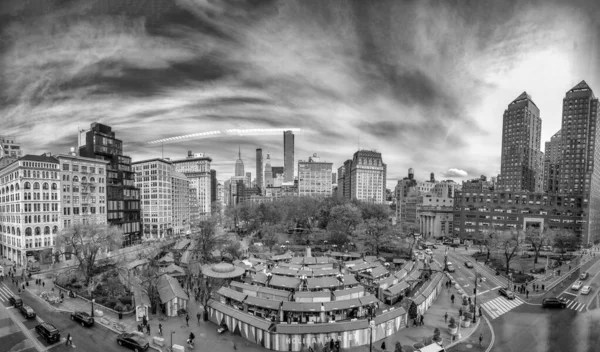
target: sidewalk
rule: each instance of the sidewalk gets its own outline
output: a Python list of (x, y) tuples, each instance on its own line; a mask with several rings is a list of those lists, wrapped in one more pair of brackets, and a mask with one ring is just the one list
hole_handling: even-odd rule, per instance
[[(430, 308), (424, 315), (424, 325), (416, 327), (412, 326), (412, 321), (409, 322), (409, 326), (391, 336), (373, 343), (373, 350), (378, 351), (382, 351), (381, 346), (385, 340), (386, 351), (394, 351), (395, 345), (398, 340), (401, 344), (405, 352), (412, 352), (416, 349), (412, 346), (417, 343), (421, 343), (426, 339), (433, 337), (434, 328), (439, 328), (443, 339), (442, 345), (447, 349), (458, 344), (462, 341), (466, 341), (473, 332), (478, 328), (481, 321), (478, 316), (477, 324), (472, 325), (468, 328), (460, 327), (461, 339), (452, 342), (452, 337), (448, 331), (448, 323), (444, 322), (444, 317), (447, 312), (449, 316), (448, 321), (452, 316), (458, 321), (458, 311), (461, 307), (460, 300), (456, 299), (454, 305), (450, 302), (450, 297), (453, 293), (457, 298), (460, 296), (457, 290), (453, 288), (447, 289), (444, 287)], [(347, 349), (348, 352), (363, 352), (369, 350), (369, 345)]]

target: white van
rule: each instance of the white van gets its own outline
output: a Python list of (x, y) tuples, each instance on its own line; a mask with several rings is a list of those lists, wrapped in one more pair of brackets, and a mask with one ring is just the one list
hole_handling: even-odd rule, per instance
[(422, 352), (446, 352), (445, 348), (436, 343), (432, 343), (432, 344), (426, 346), (417, 350), (417, 351)]

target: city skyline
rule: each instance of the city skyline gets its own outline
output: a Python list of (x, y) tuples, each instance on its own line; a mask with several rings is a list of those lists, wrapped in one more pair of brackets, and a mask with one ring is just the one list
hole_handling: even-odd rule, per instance
[(132, 2), (108, 2), (82, 1), (73, 6), (47, 0), (45, 8), (37, 8), (34, 2), (7, 1), (0, 11), (2, 36), (9, 45), (1, 54), (3, 85), (0, 91), (3, 134), (16, 136), (26, 154), (64, 153), (77, 144), (77, 131), (95, 121), (111, 126), (124, 142), (124, 150), (134, 161), (163, 156), (174, 158), (193, 150), (210, 156), (221, 183), (233, 175), (238, 146), (242, 149), (245, 165), (254, 165), (253, 150), (271, 151), (272, 165), (283, 166), (281, 135), (228, 136), (180, 143), (148, 145), (148, 141), (216, 130), (297, 127), (305, 131), (295, 134), (295, 155), (318, 153), (337, 168), (358, 149), (381, 151), (388, 166), (387, 189), (404, 176), (409, 167), (415, 168), (417, 179), (426, 179), (431, 171), (440, 179), (462, 180), (499, 174), (500, 168), (502, 115), (507, 105), (526, 90), (540, 109), (543, 144), (560, 129), (563, 94), (584, 79), (592, 89), (600, 89), (596, 14), (599, 8), (592, 2), (580, 1), (567, 4), (549, 1), (481, 2), (455, 6), (423, 2), (343, 3), (274, 2), (254, 4), (192, 1), (171, 3), (146, 1), (147, 6), (134, 6)]

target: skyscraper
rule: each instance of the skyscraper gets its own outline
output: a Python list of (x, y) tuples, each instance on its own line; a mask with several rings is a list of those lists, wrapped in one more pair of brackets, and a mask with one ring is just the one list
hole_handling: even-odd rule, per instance
[(510, 103), (504, 113), (503, 122), (501, 163), (502, 187), (507, 190), (524, 190), (534, 192), (542, 190), (542, 162), (543, 155), (540, 148), (541, 140), (541, 124), (540, 111), (527, 93), (523, 93)]
[(562, 143), (561, 132), (560, 130), (552, 136), (550, 141), (545, 142), (544, 165), (544, 176), (543, 191), (546, 192), (554, 193), (558, 192), (559, 177), (560, 171), (560, 160), (562, 152)]
[(107, 199), (107, 216), (108, 222), (121, 228), (124, 233), (123, 245), (130, 245), (141, 241), (141, 230), (140, 191), (135, 186), (135, 176), (131, 166), (131, 157), (123, 155), (122, 141), (115, 138), (115, 134), (109, 126), (98, 123), (92, 123), (90, 130), (80, 131), (79, 142), (79, 154), (83, 157), (100, 159), (108, 161), (106, 173)]
[(244, 176), (244, 165), (243, 161), (241, 157), (241, 147), (239, 147), (239, 151), (238, 158), (236, 161), (235, 168), (235, 176)]
[(599, 238), (600, 222), (600, 151), (598, 145), (600, 134), (597, 123), (599, 117), (598, 108), (598, 99), (585, 81), (581, 82), (567, 92), (563, 102), (563, 110), (561, 134), (562, 140), (562, 156), (560, 161), (559, 192), (579, 195), (583, 195), (583, 210), (584, 214), (582, 234), (583, 243), (590, 243), (595, 241)]
[(263, 187), (264, 189), (263, 182), (263, 161), (262, 150), (263, 149), (260, 148), (256, 149), (256, 187), (260, 189), (262, 193), (262, 191)]
[(290, 130), (284, 132), (284, 182), (293, 182), (294, 180), (294, 133)]
[(270, 153), (267, 153), (267, 157), (265, 162), (264, 173), (264, 184), (265, 188), (273, 185), (273, 179), (271, 163), (270, 158)]

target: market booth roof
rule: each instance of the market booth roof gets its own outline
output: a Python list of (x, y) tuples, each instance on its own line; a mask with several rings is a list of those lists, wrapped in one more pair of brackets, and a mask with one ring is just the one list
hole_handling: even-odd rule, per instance
[(214, 278), (233, 278), (241, 276), (245, 273), (245, 269), (233, 265), (229, 263), (224, 262), (220, 262), (212, 265), (206, 265), (202, 267), (202, 273), (206, 276)]

